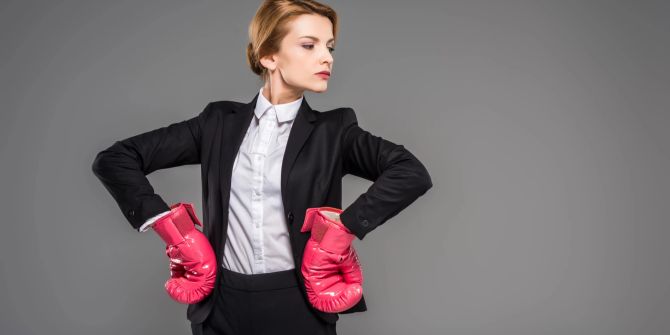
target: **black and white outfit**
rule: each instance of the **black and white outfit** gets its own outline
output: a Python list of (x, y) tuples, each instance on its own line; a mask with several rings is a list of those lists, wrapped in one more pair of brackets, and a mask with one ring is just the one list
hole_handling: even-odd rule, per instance
[[(210, 242), (220, 263), (215, 290), (201, 302), (189, 305), (187, 313), (194, 334), (334, 334), (338, 313), (327, 313), (314, 309), (308, 302), (300, 269), (303, 253), (309, 234), (300, 232), (306, 208), (327, 206), (341, 209), (341, 180), (344, 175), (351, 174), (374, 181), (370, 188), (341, 213), (340, 219), (359, 239), (407, 207), (432, 186), (431, 178), (422, 163), (404, 147), (371, 134), (359, 127), (353, 108), (342, 108), (321, 112), (311, 109), (304, 96), (292, 102), (273, 105), (262, 94), (262, 87), (251, 102), (213, 101), (196, 117), (119, 141), (98, 154), (93, 165), (93, 170), (113, 196), (131, 225), (139, 231), (146, 231), (151, 223), (169, 211), (169, 206), (153, 190), (145, 176), (155, 170), (190, 164), (201, 164), (203, 200), (203, 232)], [(341, 313), (361, 312), (367, 310), (364, 297), (355, 306)]]

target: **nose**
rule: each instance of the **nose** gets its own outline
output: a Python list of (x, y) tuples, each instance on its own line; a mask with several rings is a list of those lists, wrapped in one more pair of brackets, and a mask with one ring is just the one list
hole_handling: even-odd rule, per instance
[(324, 62), (332, 65), (332, 64), (334, 60), (332, 55), (329, 49), (327, 47), (325, 50), (325, 53), (322, 59), (322, 63), (324, 63)]

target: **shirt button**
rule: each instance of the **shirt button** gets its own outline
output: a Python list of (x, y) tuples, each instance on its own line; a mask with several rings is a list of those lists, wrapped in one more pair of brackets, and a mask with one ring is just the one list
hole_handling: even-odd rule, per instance
[(293, 213), (291, 212), (289, 212), (287, 216), (287, 217), (289, 221), (293, 221), (294, 217)]
[(135, 215), (135, 211), (133, 210), (129, 210), (128, 215), (130, 216), (134, 216)]
[(364, 219), (364, 220), (361, 221), (361, 224), (366, 227), (369, 226), (369, 222), (368, 221)]

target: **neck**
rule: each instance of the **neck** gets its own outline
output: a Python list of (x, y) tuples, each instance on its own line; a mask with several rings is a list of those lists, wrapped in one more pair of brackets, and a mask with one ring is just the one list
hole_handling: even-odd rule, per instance
[(286, 88), (287, 87), (275, 87), (275, 89), (272, 88), (269, 82), (265, 82), (267, 83), (263, 87), (263, 96), (274, 105), (287, 103), (292, 102), (300, 98), (303, 94), (303, 90)]

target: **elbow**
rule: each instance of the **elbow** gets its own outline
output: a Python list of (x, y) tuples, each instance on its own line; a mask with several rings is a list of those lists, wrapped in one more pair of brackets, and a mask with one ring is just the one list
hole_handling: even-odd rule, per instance
[(415, 179), (414, 183), (418, 196), (425, 194), (433, 185), (432, 179), (428, 171), (423, 163), (414, 156), (413, 157), (414, 165), (415, 165), (413, 169), (414, 173), (414, 179)]
[(92, 164), (91, 167), (92, 172), (97, 176), (100, 176), (100, 173), (103, 169), (102, 157), (101, 153), (98, 153), (94, 159)]
[(91, 165), (91, 169), (96, 176), (100, 178), (105, 174), (109, 174), (110, 168), (116, 167), (121, 163), (123, 158), (121, 148), (119, 142), (115, 142), (113, 145), (97, 153)]
[(432, 180), (429, 174), (427, 172), (424, 181), (424, 193), (428, 191), (433, 185)]
[(410, 176), (408, 180), (411, 184), (411, 188), (410, 191), (417, 197), (418, 197), (426, 193), (433, 185), (432, 179), (428, 171), (422, 162), (410, 152), (402, 146), (399, 146), (404, 158), (405, 170), (408, 174)]
[(433, 185), (432, 180), (429, 174), (425, 168), (423, 168), (423, 172), (419, 174), (417, 182), (419, 195), (422, 195), (426, 193)]
[(432, 180), (430, 175), (423, 165), (417, 160), (416, 160), (414, 165), (406, 172), (410, 172), (409, 173), (406, 180), (404, 184), (407, 185), (405, 191), (409, 197), (415, 199), (425, 194), (433, 185)]
[(94, 174), (100, 179), (105, 173), (110, 165), (109, 156), (105, 149), (96, 155), (91, 165), (91, 169)]

